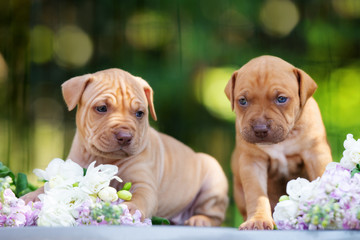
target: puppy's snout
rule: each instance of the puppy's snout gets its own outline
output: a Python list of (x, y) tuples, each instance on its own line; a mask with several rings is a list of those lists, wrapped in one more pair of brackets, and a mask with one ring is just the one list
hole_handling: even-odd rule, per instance
[(253, 130), (255, 134), (256, 137), (263, 138), (267, 137), (269, 129), (267, 125), (263, 124), (258, 124), (253, 126)]
[(115, 134), (116, 139), (117, 139), (119, 144), (123, 146), (131, 145), (130, 144), (131, 142), (133, 137), (131, 133), (127, 131), (123, 130), (120, 131)]

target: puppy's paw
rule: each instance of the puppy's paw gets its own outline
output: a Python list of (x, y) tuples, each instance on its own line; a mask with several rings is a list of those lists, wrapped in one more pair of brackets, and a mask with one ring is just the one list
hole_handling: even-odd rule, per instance
[(187, 225), (192, 226), (205, 227), (209, 227), (213, 224), (211, 224), (211, 219), (209, 217), (202, 215), (197, 215), (193, 216), (187, 220), (186, 220), (184, 224)]
[(26, 205), (27, 203), (32, 201), (33, 202), (40, 201), (39, 197), (38, 199), (39, 194), (42, 194), (43, 193), (43, 189), (41, 188), (38, 189), (32, 192), (28, 193), (21, 197), (21, 199), (25, 201)]
[(143, 222), (145, 218), (145, 216), (142, 210), (141, 210), (136, 206), (137, 205), (131, 202), (124, 202), (123, 204), (127, 205), (128, 208), (131, 215), (135, 214), (136, 210), (139, 210), (141, 214), (141, 221)]
[(260, 217), (254, 217), (252, 218), (251, 218), (240, 225), (239, 230), (272, 230), (274, 227), (274, 222), (272, 218)]

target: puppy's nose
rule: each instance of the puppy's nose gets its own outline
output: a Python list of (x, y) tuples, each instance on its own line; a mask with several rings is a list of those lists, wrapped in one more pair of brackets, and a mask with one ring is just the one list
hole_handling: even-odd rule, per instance
[(130, 144), (133, 136), (132, 135), (132, 134), (126, 131), (119, 131), (119, 132), (115, 134), (116, 138), (117, 139), (119, 144), (123, 146), (126, 146)]
[(253, 129), (256, 137), (263, 138), (265, 138), (268, 134), (268, 126), (264, 124), (259, 124), (254, 126), (253, 125)]

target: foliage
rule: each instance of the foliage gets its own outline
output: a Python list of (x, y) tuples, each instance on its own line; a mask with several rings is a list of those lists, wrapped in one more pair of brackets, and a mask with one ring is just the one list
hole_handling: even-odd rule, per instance
[[(6, 177), (10, 177), (11, 179), (11, 183), (9, 183), (9, 187), (14, 191), (17, 197), (20, 197), (32, 191), (36, 190), (36, 187), (28, 182), (26, 174), (22, 173), (18, 173), (17, 176), (6, 166), (1, 162), (0, 163), (0, 179), (5, 179)], [(0, 183), (0, 190), (1, 188), (1, 181)]]

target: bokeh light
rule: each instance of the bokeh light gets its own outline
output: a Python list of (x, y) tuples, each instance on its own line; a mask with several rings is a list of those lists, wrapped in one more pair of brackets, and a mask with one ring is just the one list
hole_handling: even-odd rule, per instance
[(251, 37), (254, 31), (254, 27), (252, 22), (246, 17), (244, 15), (233, 9), (231, 9), (226, 11), (220, 16), (219, 20), (221, 28), (220, 29), (220, 36), (227, 42), (236, 44), (243, 43), (247, 38)]
[(49, 28), (45, 26), (41, 25), (37, 25), (31, 30), (30, 41), (30, 56), (32, 61), (39, 64), (45, 63), (51, 60), (53, 55), (53, 31)]
[(339, 29), (324, 22), (311, 22), (307, 28), (307, 35), (305, 36), (308, 43), (308, 53), (311, 59), (326, 61), (330, 58), (335, 59), (344, 56), (352, 51), (353, 46), (349, 40), (343, 35)]
[(209, 112), (213, 115), (221, 119), (232, 121), (235, 119), (235, 115), (232, 111), (230, 102), (226, 96), (224, 92), (225, 87), (232, 75), (236, 68), (228, 67), (223, 67), (219, 68), (206, 68), (201, 70), (197, 75), (195, 81), (196, 81), (195, 90), (196, 97), (199, 102), (204, 105)]
[(3, 57), (3, 56), (0, 52), (0, 83), (6, 80), (8, 75), (8, 67), (4, 58)]
[[(34, 143), (34, 162), (32, 163), (36, 168), (45, 169), (49, 162), (54, 158), (58, 158), (63, 156), (64, 142), (64, 105), (60, 103), (54, 99), (50, 98), (38, 98), (33, 102), (32, 106), (32, 110), (34, 113), (35, 120), (34, 127), (34, 135), (33, 139)], [(33, 174), (29, 174), (29, 180), (34, 183), (38, 182), (37, 181), (37, 177)]]
[(47, 121), (51, 122), (55, 125), (54, 126), (62, 122), (64, 115), (64, 104), (60, 104), (57, 100), (50, 98), (38, 98), (33, 102), (32, 107), (32, 112), (34, 112), (35, 118), (36, 120), (43, 121)]
[(164, 46), (170, 42), (174, 36), (175, 26), (170, 19), (170, 18), (157, 12), (153, 11), (143, 11), (135, 14), (128, 19), (126, 26), (126, 30), (125, 34), (128, 41), (132, 46), (138, 49), (145, 50), (151, 50), (160, 48)]
[(54, 45), (54, 49), (57, 63), (61, 66), (69, 68), (75, 68), (80, 67), (86, 64), (90, 59), (93, 53), (93, 44), (88, 34), (78, 27), (70, 25), (72, 26), (65, 26), (60, 29), (55, 36)]
[(294, 3), (288, 0), (267, 0), (262, 7), (260, 11), (260, 20), (266, 33), (272, 36), (281, 37), (287, 36), (295, 27), (298, 23), (300, 18), (298, 9)]
[(348, 128), (359, 126), (358, 111), (360, 104), (360, 96), (359, 92), (360, 86), (360, 79), (359, 81), (360, 69), (358, 65), (356, 66), (346, 67), (334, 70), (331, 74), (330, 79), (331, 88), (331, 92), (323, 92), (323, 94), (330, 94), (331, 96), (330, 103), (326, 103), (331, 106), (331, 111), (324, 111), (323, 117), (326, 121), (331, 123), (332, 125), (343, 129)]
[(360, 1), (358, 0), (333, 0), (332, 3), (334, 9), (336, 13), (343, 17), (348, 18), (360, 18)]

